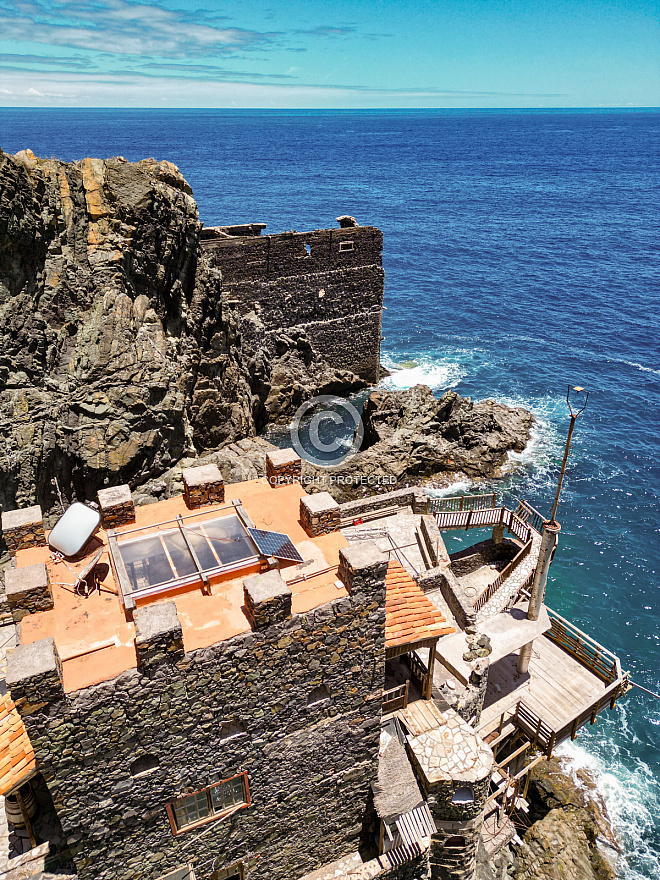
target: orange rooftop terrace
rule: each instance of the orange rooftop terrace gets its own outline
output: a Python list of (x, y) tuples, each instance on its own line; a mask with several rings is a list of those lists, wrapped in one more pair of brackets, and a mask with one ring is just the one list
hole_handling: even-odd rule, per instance
[[(42, 527), (39, 507), (3, 515), (3, 531), (9, 546), (14, 541), (15, 567), (7, 590), (14, 619), (21, 622), (20, 641), (24, 645), (52, 637), (60, 661), (65, 692), (71, 693), (111, 679), (139, 665), (133, 612), (140, 607), (174, 602), (186, 653), (205, 648), (251, 630), (253, 622), (245, 585), (246, 578), (276, 569), (291, 593), (291, 613), (304, 613), (348, 594), (339, 575), (340, 550), (350, 545), (340, 528), (339, 507), (327, 492), (308, 496), (298, 480), (300, 461), (289, 449), (268, 454), (267, 478), (225, 485), (215, 464), (183, 471), (185, 494), (135, 508), (128, 485), (99, 491), (99, 514), (91, 506), (73, 504), (47, 536)], [(455, 631), (398, 561), (390, 561), (387, 578), (385, 645), (388, 658), (419, 648), (433, 647), (439, 637)], [(93, 524), (80, 552), (72, 555), (59, 550), (65, 519), (72, 520), (75, 538), (81, 521), (75, 521), (73, 507)]]

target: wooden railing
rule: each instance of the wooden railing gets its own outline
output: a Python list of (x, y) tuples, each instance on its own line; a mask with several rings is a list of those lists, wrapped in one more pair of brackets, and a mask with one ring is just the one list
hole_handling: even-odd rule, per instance
[[(532, 528), (513, 512), (504, 507), (497, 508), (480, 508), (465, 510), (438, 511), (434, 513), (439, 530), (482, 528), (498, 525), (503, 525), (517, 538), (524, 544), (532, 537)], [(493, 496), (484, 496), (490, 498)]]
[(530, 538), (520, 551), (502, 571), (495, 581), (493, 581), (475, 601), (473, 604), (474, 611), (479, 611), (497, 592), (529, 554), (533, 545), (533, 540), (530, 536)]
[(389, 713), (401, 708), (405, 708), (408, 704), (409, 686), (409, 679), (404, 684), (383, 692), (382, 699), (382, 713)]
[(518, 506), (515, 513), (518, 518), (532, 527), (540, 534), (542, 533), (542, 529), (545, 518), (534, 508), (524, 500), (517, 499), (518, 501)]
[(478, 510), (496, 508), (496, 493), (491, 494), (471, 495), (466, 495), (442, 498), (430, 498), (429, 513), (433, 514), (445, 512)]
[(616, 656), (580, 630), (573, 624), (562, 617), (552, 609), (547, 608), (551, 623), (551, 629), (543, 635), (557, 644), (574, 657), (591, 671), (595, 675), (608, 684), (613, 682), (621, 677), (620, 663)]
[(623, 677), (613, 682), (602, 694), (558, 729), (553, 729), (522, 701), (518, 703), (513, 721), (525, 734), (531, 741), (534, 748), (538, 748), (549, 757), (552, 753), (555, 747), (569, 738), (575, 739), (579, 729), (587, 723), (595, 724), (597, 716), (606, 707), (613, 708), (618, 697), (624, 695), (626, 690), (626, 684)]
[(425, 689), (428, 673), (428, 669), (415, 650), (402, 656), (402, 658), (408, 666), (410, 670), (412, 683), (416, 685), (421, 694), (426, 698)]

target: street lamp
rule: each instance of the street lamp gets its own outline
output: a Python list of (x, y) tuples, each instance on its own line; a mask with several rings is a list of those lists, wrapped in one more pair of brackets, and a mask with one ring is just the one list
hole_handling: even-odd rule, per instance
[[(577, 419), (585, 409), (588, 400), (589, 392), (579, 386), (569, 386), (567, 392), (566, 401), (571, 418), (556, 494), (549, 522), (552, 526), (556, 524), (556, 515), (571, 444), (574, 427)], [(571, 402), (571, 391), (575, 394)], [(584, 395), (583, 399), (580, 395)]]
[[(581, 386), (568, 386), (566, 400), (571, 418), (555, 499), (550, 519), (543, 522), (537, 561), (529, 596), (527, 616), (529, 620), (538, 620), (544, 601), (548, 573), (561, 528), (555, 517), (557, 510), (574, 428), (576, 420), (585, 409), (589, 394)], [(533, 640), (521, 647), (517, 663), (518, 674), (527, 674), (532, 653)], [(571, 401), (571, 392), (574, 393)]]

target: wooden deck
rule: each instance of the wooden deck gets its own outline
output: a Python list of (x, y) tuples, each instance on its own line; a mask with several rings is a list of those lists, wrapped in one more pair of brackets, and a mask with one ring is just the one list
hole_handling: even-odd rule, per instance
[(534, 640), (534, 648), (528, 674), (520, 675), (516, 671), (517, 653), (507, 654), (491, 666), (480, 726), (482, 730), (491, 726), (506, 710), (514, 708), (520, 700), (552, 730), (560, 730), (570, 723), (606, 694), (609, 686), (578, 660), (544, 635)]

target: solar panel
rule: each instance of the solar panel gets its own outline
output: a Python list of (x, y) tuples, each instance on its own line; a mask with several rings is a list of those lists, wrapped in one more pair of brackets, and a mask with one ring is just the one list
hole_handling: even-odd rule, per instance
[(298, 563), (304, 561), (287, 534), (262, 530), (254, 528), (248, 528), (247, 530), (259, 550), (263, 555), (291, 561)]

